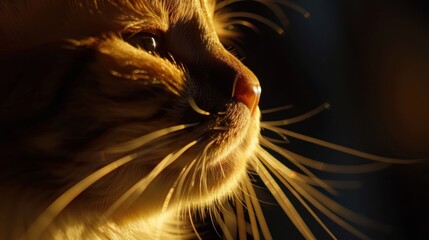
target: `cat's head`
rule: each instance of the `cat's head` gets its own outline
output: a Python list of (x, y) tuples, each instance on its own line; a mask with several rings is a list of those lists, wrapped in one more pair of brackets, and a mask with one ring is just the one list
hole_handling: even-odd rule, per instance
[(10, 202), (22, 202), (21, 196), (36, 195), (38, 209), (31, 216), (37, 216), (54, 199), (75, 186), (78, 194), (65, 197), (72, 212), (84, 211), (77, 215), (91, 214), (90, 210), (100, 215), (107, 213), (121, 219), (135, 214), (138, 218), (163, 212), (167, 201), (169, 209), (210, 205), (232, 194), (241, 178), (246, 174), (247, 163), (258, 143), (260, 114), (257, 106), (261, 88), (255, 75), (224, 47), (221, 40), (229, 34), (215, 14), (215, 1), (188, 0), (184, 1), (163, 0), (143, 1), (33, 1), (4, 1), (0, 4), (2, 16), (1, 54), (2, 88), (1, 102), (2, 160), (2, 177), (10, 185), (2, 187), (11, 192), (10, 186), (20, 190), (23, 195), (9, 194)]

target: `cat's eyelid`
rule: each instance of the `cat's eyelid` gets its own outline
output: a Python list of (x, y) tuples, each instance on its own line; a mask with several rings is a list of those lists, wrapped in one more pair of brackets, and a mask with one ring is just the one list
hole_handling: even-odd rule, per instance
[(143, 34), (152, 35), (152, 36), (157, 38), (159, 40), (164, 33), (164, 31), (157, 29), (147, 28), (149, 29), (139, 28), (129, 28), (121, 32), (121, 34), (124, 38), (124, 36), (128, 37), (132, 37), (138, 34)]
[(138, 49), (147, 51), (148, 52), (152, 54), (157, 54), (162, 48), (162, 32), (157, 30), (143, 30), (145, 31), (125, 32), (121, 33), (122, 39), (129, 44)]

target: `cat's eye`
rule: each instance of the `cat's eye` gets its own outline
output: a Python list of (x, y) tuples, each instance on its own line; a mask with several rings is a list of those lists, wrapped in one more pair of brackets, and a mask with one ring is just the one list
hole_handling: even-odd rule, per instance
[(156, 34), (147, 32), (138, 32), (140, 33), (124, 34), (123, 35), (123, 39), (131, 45), (137, 48), (142, 49), (148, 52), (153, 54), (159, 50), (159, 38)]

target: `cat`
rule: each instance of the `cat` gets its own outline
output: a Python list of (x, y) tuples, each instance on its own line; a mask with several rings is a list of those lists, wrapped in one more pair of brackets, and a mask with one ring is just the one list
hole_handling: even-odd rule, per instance
[[(309, 205), (361, 239), (368, 237), (345, 220), (366, 225), (378, 225), (342, 207), (319, 190), (334, 191), (330, 184), (316, 177), (309, 169), (337, 171), (348, 167), (325, 164), (322, 169), (317, 162), (284, 149), (281, 141), (288, 136), (376, 161), (362, 167), (348, 168), (357, 172), (371, 171), (397, 161), (360, 152), (286, 130), (282, 126), (305, 119), (327, 108), (327, 103), (300, 117), (263, 123), (258, 105), (261, 89), (258, 79), (226, 46), (241, 36), (231, 25), (252, 26), (250, 22), (235, 20), (240, 16), (267, 23), (274, 29), (281, 29), (277, 24), (259, 16), (227, 10), (229, 6), (242, 1), (188, 0), (104, 0), (78, 1), (31, 0), (27, 1), (0, 0), (0, 67), (2, 75), (0, 101), (0, 159), (0, 239), (202, 239), (211, 238), (199, 227), (210, 217), (225, 239), (272, 238), (253, 185), (256, 173), (305, 239), (316, 239), (315, 235), (281, 188), (287, 189), (310, 213), (331, 238), (336, 237)], [(284, 16), (278, 12), (282, 4), (301, 10), (287, 1), (262, 1), (280, 19)], [(297, 170), (290, 169), (273, 156), (273, 151), (294, 164)], [(279, 139), (261, 136), (261, 128), (279, 135)]]

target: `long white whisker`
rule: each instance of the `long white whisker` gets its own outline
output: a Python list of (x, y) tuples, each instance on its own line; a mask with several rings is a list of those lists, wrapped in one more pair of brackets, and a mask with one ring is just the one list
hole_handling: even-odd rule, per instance
[[(180, 179), (177, 186), (177, 195), (179, 199), (184, 195), (182, 194), (186, 192), (182, 190), (184, 185), (184, 181), (186, 180), (189, 173), (191, 169), (196, 169), (193, 167), (196, 162), (197, 162), (198, 158), (196, 158), (189, 164), (188, 168), (184, 171), (183, 175)], [(191, 184), (193, 184), (192, 182)]]
[(281, 175), (276, 175), (283, 184), (287, 187), (288, 184), (285, 181), (289, 182), (297, 192), (311, 203), (315, 207), (329, 218), (342, 227), (353, 234), (363, 239), (369, 238), (368, 237), (346, 222), (335, 214), (332, 210), (334, 209), (336, 213), (337, 213), (350, 220), (359, 224), (369, 226), (374, 226), (380, 229), (384, 229), (387, 227), (369, 219), (363, 217), (345, 208), (331, 199), (314, 188), (307, 184), (300, 184), (296, 183), (294, 179), (287, 176), (287, 171), (281, 168), (285, 168), (278, 160), (271, 156), (266, 155), (258, 153), (259, 159), (263, 161), (265, 165), (272, 167), (274, 175), (277, 173)]
[(39, 239), (41, 235), (68, 204), (86, 189), (100, 179), (116, 169), (133, 160), (139, 156), (139, 154), (133, 154), (115, 161), (98, 170), (86, 177), (82, 180), (70, 188), (54, 201), (30, 226), (25, 234), (20, 239)]
[(227, 226), (223, 220), (222, 219), (218, 211), (213, 211), (213, 215), (214, 215), (216, 221), (220, 227), (223, 233), (225, 239), (228, 240), (234, 240)]
[(287, 110), (293, 107), (293, 105), (287, 105), (283, 106), (274, 108), (266, 109), (260, 111), (261, 113), (261, 114), (265, 115), (263, 114), (268, 114), (282, 111)]
[[(258, 166), (259, 171), (259, 175), (274, 197), (277, 201), (301, 234), (307, 239), (316, 239), (315, 237), (307, 225), (289, 199), (281, 189), (280, 187), (274, 179), (269, 173), (267, 169), (266, 169), (262, 164)], [(258, 160), (255, 160), (250, 163), (253, 164)]]
[(282, 149), (289, 155), (304, 165), (321, 171), (328, 172), (346, 174), (357, 174), (371, 172), (383, 169), (390, 165), (383, 163), (377, 162), (373, 163), (354, 165), (348, 166), (346, 165), (330, 164), (319, 161), (314, 160), (295, 153), (286, 149)]
[[(233, 25), (241, 26), (245, 27), (257, 33), (259, 32), (259, 29), (252, 23), (246, 20), (243, 20), (238, 19), (234, 20), (229, 20), (228, 22), (228, 26), (235, 26)], [(232, 31), (234, 30), (229, 30)], [(240, 43), (239, 41), (238, 43)]]
[[(322, 213), (329, 218), (334, 222), (343, 228), (356, 236), (360, 239), (369, 239), (369, 237), (364, 234), (348, 223), (343, 219), (338, 216), (332, 210), (325, 206), (320, 203), (318, 199), (322, 196), (324, 196), (324, 195), (316, 190), (317, 192), (311, 194), (301, 187), (303, 187), (306, 185), (299, 185), (294, 182), (295, 181), (290, 181), (291, 185), (298, 191), (300, 195), (304, 197), (308, 201), (316, 208)], [(335, 212), (337, 212), (337, 209), (335, 209)]]
[[(188, 170), (192, 167), (196, 160), (194, 160), (188, 165), (187, 165), (182, 169), (177, 178), (174, 182), (167, 195), (165, 199), (162, 207), (161, 214), (162, 215), (166, 212), (168, 208), (172, 197), (175, 192), (177, 192), (176, 190), (179, 183), (180, 182), (182, 182), (182, 179), (185, 179), (187, 174), (185, 173), (190, 171)], [(160, 230), (158, 233), (158, 238), (156, 239), (161, 239), (161, 235), (162, 233)], [(179, 232), (181, 231), (176, 231)]]
[(188, 208), (188, 214), (191, 225), (192, 228), (195, 234), (195, 235), (198, 239), (199, 240), (203, 240), (199, 233), (198, 232), (192, 218), (191, 210), (192, 209)]
[[(351, 221), (363, 226), (367, 227), (371, 227), (379, 229), (383, 231), (388, 231), (389, 227), (386, 225), (370, 219), (358, 214), (358, 213), (352, 211), (318, 191), (317, 189), (309, 185), (300, 185), (310, 196), (317, 197), (313, 199), (319, 202), (331, 210), (335, 211), (336, 214)], [(296, 183), (293, 184), (297, 185)]]
[(260, 203), (252, 184), (251, 183), (249, 178), (247, 176), (247, 179), (245, 180), (247, 192), (248, 192), (250, 196), (255, 196), (250, 198), (251, 201), (255, 211), (257, 219), (259, 223), (260, 228), (261, 228), (264, 239), (268, 240), (272, 239), (271, 233), (270, 233), (268, 225), (266, 222)]
[(175, 153), (174, 154), (170, 154), (163, 159), (149, 174), (135, 184), (128, 190), (116, 201), (112, 205), (106, 212), (106, 216), (110, 215), (118, 208), (127, 201), (127, 204), (132, 204), (141, 194), (148, 186), (159, 174), (162, 171), (172, 163), (178, 159), (184, 152), (196, 144), (199, 140), (194, 140)]
[(260, 136), (262, 137), (266, 140), (272, 143), (279, 144), (287, 144), (291, 142), (287, 139), (281, 140), (278, 139), (265, 136)]
[[(72, 201), (80, 194), (100, 179), (118, 168), (139, 157), (148, 151), (141, 151), (141, 152), (128, 155), (113, 162), (96, 171), (83, 179), (71, 187), (61, 195), (45, 209), (45, 210), (30, 226), (26, 232), (22, 235), (21, 239), (30, 238), (38, 239), (53, 221), (64, 209)], [(145, 135), (139, 139), (140, 146), (173, 132), (174, 132), (197, 125), (195, 124), (188, 124), (186, 125), (180, 125), (159, 130)]]
[[(310, 17), (310, 13), (302, 7), (290, 1), (284, 0), (253, 0), (254, 2), (258, 2), (270, 8), (272, 11), (272, 8), (266, 5), (268, 4), (266, 3), (276, 2), (276, 3), (290, 8), (296, 11), (301, 14), (306, 18)], [(248, 1), (250, 2), (252, 0), (231, 0), (229, 1), (223, 1), (219, 3), (216, 4), (216, 11), (234, 3)]]
[[(255, 214), (252, 202), (250, 197), (248, 194), (244, 194), (243, 193), (245, 205), (246, 203), (247, 212), (249, 216), (250, 223), (252, 234), (253, 239), (258, 240), (260, 239), (259, 231), (258, 229), (258, 225)], [(247, 191), (247, 186), (245, 185), (250, 184), (251, 186), (250, 178), (246, 178), (242, 183), (242, 189), (246, 189)], [(250, 183), (246, 183), (247, 180)]]
[(287, 174), (285, 174), (272, 166), (270, 162), (270, 159), (266, 159), (261, 156), (260, 156), (259, 160), (266, 166), (267, 166), (270, 171), (274, 173), (274, 174), (283, 184), (295, 197), (313, 217), (326, 232), (334, 239), (336, 239), (336, 238), (330, 230), (317, 215), (298, 193), (289, 183), (292, 179), (287, 176)]
[(274, 22), (270, 20), (269, 19), (253, 13), (247, 12), (232, 12), (228, 13), (225, 13), (220, 17), (228, 19), (235, 18), (248, 18), (254, 20), (263, 24), (269, 27), (275, 31), (280, 35), (284, 33), (284, 29)]
[(268, 8), (269, 8), (271, 12), (275, 15), (280, 22), (284, 28), (286, 28), (289, 22), (289, 20), (285, 13), (280, 7), (270, 0), (256, 0), (256, 2), (258, 2), (264, 5)]
[(222, 238), (222, 237), (217, 228), (215, 222), (216, 222), (213, 217), (214, 217), (213, 214), (214, 216), (214, 211), (218, 211), (217, 210), (216, 208), (211, 208), (207, 209), (209, 210), (209, 215), (213, 228), (218, 236)]
[(216, 126), (214, 127), (212, 127), (211, 130), (220, 131), (226, 131), (230, 129), (228, 127)]
[(165, 128), (150, 133), (138, 138), (122, 143), (116, 145), (108, 148), (103, 152), (110, 153), (119, 153), (128, 152), (136, 149), (149, 142), (166, 135), (175, 132), (188, 128), (198, 125), (200, 123), (193, 123), (191, 124), (183, 124)]
[[(260, 141), (261, 145), (266, 147), (275, 151), (287, 159), (296, 166), (307, 175), (313, 178), (318, 184), (321, 187), (332, 194), (337, 194), (337, 191), (327, 184), (318, 178), (307, 168), (286, 152), (285, 149), (278, 147), (278, 146), (267, 141), (262, 138)], [(262, 155), (262, 157), (268, 158), (272, 157), (274, 163), (274, 161), (279, 163), (279, 161), (270, 155), (265, 149), (261, 148), (260, 147), (257, 153)], [(279, 167), (282, 167), (284, 172), (291, 171), (287, 167), (282, 164), (278, 164)]]
[(261, 123), (261, 126), (265, 129), (275, 132), (279, 132), (288, 136), (298, 139), (324, 147), (351, 155), (371, 160), (389, 164), (409, 164), (422, 162), (424, 160), (418, 159), (397, 159), (379, 156), (377, 155), (371, 154), (350, 148), (332, 143), (327, 141), (322, 140), (308, 136), (288, 130), (281, 128), (269, 125), (270, 124)]
[(306, 113), (299, 116), (288, 119), (277, 121), (263, 121), (261, 126), (264, 127), (267, 125), (272, 126), (284, 126), (300, 122), (310, 118), (316, 115), (325, 110), (329, 109), (330, 105), (328, 103), (324, 103), (324, 104)]
[(173, 194), (176, 190), (176, 188), (184, 173), (189, 167), (187, 164), (181, 171), (179, 174), (178, 178), (175, 181), (169, 191), (164, 201), (163, 206), (161, 212), (161, 214), (164, 214), (166, 211), (169, 205), (171, 198)]
[(300, 6), (296, 4), (291, 1), (285, 0), (273, 0), (279, 4), (283, 5), (292, 9), (301, 14), (306, 18), (310, 17), (310, 12), (309, 12)]
[[(132, 154), (116, 160), (91, 174), (80, 181), (71, 187), (48, 206), (44, 212), (32, 223), (26, 232), (21, 238), (23, 239), (29, 237), (36, 239), (44, 232), (53, 221), (63, 210), (74, 199), (85, 190), (97, 181), (108, 174), (127, 163), (143, 155), (147, 151), (141, 151), (141, 152)], [(188, 128), (197, 125), (197, 123), (193, 124), (183, 124), (159, 130), (145, 135), (136, 140), (140, 144), (133, 148), (141, 146), (167, 134)], [(115, 150), (124, 149), (118, 146), (118, 148), (113, 148), (113, 152), (120, 152)], [(132, 146), (137, 142), (130, 141)]]
[(235, 196), (236, 213), (237, 217), (238, 231), (239, 240), (246, 240), (246, 223), (244, 213), (243, 204), (240, 200), (240, 198), (238, 195), (238, 194), (242, 195), (239, 193)]
[[(358, 181), (345, 181), (341, 180), (341, 181), (330, 180), (319, 178), (317, 179), (319, 179), (326, 183), (335, 189), (344, 189), (359, 188), (362, 184)], [(300, 182), (314, 186), (319, 187), (320, 187), (318, 183), (314, 178), (315, 177), (310, 177), (291, 170), (287, 173), (284, 173), (280, 171), (282, 175), (286, 174), (287, 178), (291, 178), (295, 181)]]
[(200, 175), (200, 182), (199, 189), (201, 195), (203, 190), (207, 192), (208, 191), (206, 175), (206, 170), (207, 158), (206, 160), (208, 153), (207, 155), (208, 150), (214, 143), (214, 141), (210, 141), (205, 147), (200, 156), (203, 156), (201, 157), (199, 162), (198, 165), (195, 170), (192, 177), (192, 181), (194, 181), (196, 176), (196, 173), (200, 170), (201, 170)]
[(238, 233), (238, 221), (236, 211), (233, 209), (232, 204), (233, 203), (229, 203), (225, 205), (224, 206), (224, 210), (222, 210), (222, 214), (221, 216), (224, 222), (226, 227), (227, 227), (228, 231), (234, 240), (237, 239)]

